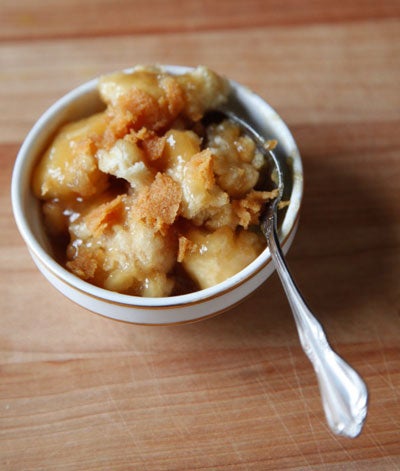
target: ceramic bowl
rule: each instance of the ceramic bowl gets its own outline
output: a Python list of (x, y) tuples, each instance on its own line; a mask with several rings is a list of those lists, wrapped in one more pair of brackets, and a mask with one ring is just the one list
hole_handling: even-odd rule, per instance
[[(16, 159), (12, 179), (12, 202), (15, 219), (19, 230), (37, 267), (52, 285), (69, 298), (84, 308), (107, 317), (133, 323), (158, 325), (167, 324), (176, 324), (195, 321), (223, 312), (243, 301), (271, 275), (274, 270), (268, 247), (263, 251), (256, 260), (234, 276), (215, 286), (185, 295), (157, 298), (151, 298), (132, 296), (109, 291), (95, 286), (80, 279), (58, 264), (54, 258), (42, 224), (39, 204), (31, 190), (31, 176), (37, 160), (58, 128), (66, 122), (78, 119), (89, 115), (104, 108), (97, 91), (98, 79), (94, 79), (69, 92), (46, 111), (35, 124), (25, 139)], [(288, 164), (285, 173), (285, 197), (291, 200), (283, 216), (280, 225), (280, 239), (285, 253), (292, 243), (297, 227), (303, 191), (303, 175), (301, 158), (296, 144), (288, 128), (276, 112), (260, 97), (247, 88), (231, 80), (233, 91), (229, 106), (252, 124), (264, 136), (269, 139), (275, 139), (279, 142), (276, 152), (277, 156)], [(166, 71), (173, 74), (185, 73), (189, 68), (177, 66), (162, 66)]]

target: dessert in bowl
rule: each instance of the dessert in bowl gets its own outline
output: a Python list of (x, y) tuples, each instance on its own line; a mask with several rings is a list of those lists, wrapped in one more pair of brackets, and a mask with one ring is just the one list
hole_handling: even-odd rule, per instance
[(273, 270), (269, 252), (258, 226), (261, 210), (275, 195), (266, 182), (268, 173), (265, 160), (252, 141), (233, 122), (205, 123), (201, 120), (207, 110), (223, 105), (244, 118), (271, 144), (277, 142), (275, 153), (285, 164), (285, 198), (287, 205), (280, 216), (280, 236), (284, 251), (289, 248), (296, 230), (303, 191), (301, 159), (296, 145), (286, 125), (268, 104), (247, 88), (221, 77), (204, 67), (193, 69), (174, 66), (138, 67), (90, 81), (69, 93), (51, 107), (39, 120), (28, 135), (19, 152), (13, 173), (12, 198), (16, 222), (38, 268), (54, 286), (68, 297), (87, 309), (115, 319), (146, 324), (167, 324), (194, 321), (224, 311), (242, 301), (270, 276)]

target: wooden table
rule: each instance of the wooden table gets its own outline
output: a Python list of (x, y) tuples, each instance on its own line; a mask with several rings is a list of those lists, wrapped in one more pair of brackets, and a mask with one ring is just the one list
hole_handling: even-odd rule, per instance
[[(0, 302), (0, 470), (83, 470), (274, 470), (293, 469), (356, 470), (400, 470), (400, 383), (399, 252), (400, 194), (400, 5), (398, 1), (354, 0), (286, 2), (255, 0), (152, 1), (2, 0), (0, 8)], [(128, 325), (94, 315), (73, 304), (50, 286), (35, 268), (13, 222), (9, 194), (10, 178), (16, 153), (29, 128), (46, 108), (64, 93), (92, 77), (139, 63), (204, 64), (254, 89), (274, 107), (290, 126), (303, 155), (306, 183), (300, 228), (288, 258), (299, 285), (320, 319), (334, 348), (362, 374), (370, 390), (369, 415), (362, 435), (354, 440), (332, 436), (325, 423), (314, 372), (300, 348), (291, 315), (276, 274), (243, 305), (214, 319), (186, 326), (154, 327)]]

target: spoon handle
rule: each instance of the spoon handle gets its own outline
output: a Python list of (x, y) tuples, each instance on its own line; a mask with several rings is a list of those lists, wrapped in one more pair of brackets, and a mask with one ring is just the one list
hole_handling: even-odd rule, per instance
[(296, 286), (287, 266), (280, 245), (276, 230), (276, 224), (274, 210), (271, 207), (263, 226), (264, 232), (267, 239), (272, 258), (293, 312), (301, 344), (304, 351), (313, 365), (318, 381), (324, 410), (327, 421), (333, 433), (352, 438), (356, 437), (361, 432), (367, 412), (368, 393), (366, 385), (357, 372), (333, 351), (328, 342), (322, 327), (310, 311)]

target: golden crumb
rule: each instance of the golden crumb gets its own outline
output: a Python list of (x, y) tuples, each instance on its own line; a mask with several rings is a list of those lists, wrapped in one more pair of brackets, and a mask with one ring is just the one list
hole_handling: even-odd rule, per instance
[(192, 253), (197, 247), (198, 246), (186, 237), (184, 236), (180, 236), (178, 240), (179, 245), (178, 248), (178, 253), (177, 260), (179, 263), (183, 261), (186, 255)]
[(182, 198), (182, 191), (179, 185), (170, 177), (164, 174), (158, 173), (150, 186), (143, 189), (139, 194), (134, 206), (134, 217), (144, 221), (148, 226), (153, 227), (155, 232), (165, 233), (166, 229), (173, 224), (177, 216)]
[(99, 257), (93, 252), (82, 246), (79, 251), (79, 255), (74, 258), (66, 263), (67, 268), (79, 277), (85, 280), (90, 280), (94, 279), (98, 265), (98, 261)]
[(124, 215), (124, 197), (120, 195), (114, 199), (95, 208), (84, 218), (88, 229), (96, 237), (97, 237), (111, 227), (122, 222)]
[(278, 194), (278, 190), (274, 190), (270, 192), (251, 190), (245, 198), (239, 200), (235, 200), (232, 204), (234, 211), (237, 216), (239, 221), (238, 224), (247, 230), (250, 225), (257, 225), (259, 222), (259, 217), (262, 209), (266, 202), (275, 198)]
[(265, 150), (270, 151), (270, 150), (274, 150), (277, 146), (278, 145), (278, 141), (276, 140), (267, 140), (264, 145)]
[(159, 136), (153, 131), (146, 128), (142, 128), (137, 134), (136, 132), (136, 138), (139, 140), (148, 160), (153, 161), (160, 159), (162, 156), (164, 151), (166, 140), (166, 136)]

